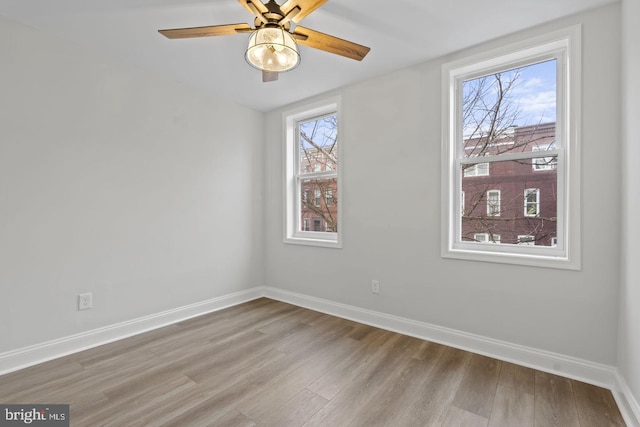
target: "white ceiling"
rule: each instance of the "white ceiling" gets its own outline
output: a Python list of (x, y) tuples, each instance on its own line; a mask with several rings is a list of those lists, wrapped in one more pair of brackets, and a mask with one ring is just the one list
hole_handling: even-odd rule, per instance
[(249, 36), (244, 34), (196, 39), (169, 40), (157, 33), (159, 29), (238, 23), (253, 23), (252, 16), (235, 0), (0, 0), (0, 14), (48, 33), (118, 57), (253, 108), (265, 111), (349, 84), (422, 62), (510, 33), (567, 15), (617, 1), (613, 0), (405, 0), (330, 0), (302, 21), (303, 26), (371, 47), (369, 55), (360, 62), (301, 46), (301, 65), (292, 71), (280, 75), (278, 82), (262, 83), (260, 72), (249, 66), (243, 58)]

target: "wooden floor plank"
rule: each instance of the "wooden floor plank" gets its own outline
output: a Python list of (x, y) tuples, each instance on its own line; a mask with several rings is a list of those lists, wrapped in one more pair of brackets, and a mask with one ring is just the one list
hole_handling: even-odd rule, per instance
[(402, 425), (441, 425), (444, 421), (467, 370), (472, 354), (458, 349), (447, 347), (432, 370), (424, 378), (421, 391), (415, 395), (413, 399), (407, 402), (407, 407), (411, 409), (402, 415)]
[(580, 427), (580, 425), (571, 380), (544, 372), (536, 371), (535, 376), (535, 404), (534, 423), (535, 427)]
[(494, 401), (489, 421), (489, 427), (509, 427), (513, 426), (524, 427), (534, 427), (534, 394), (514, 391), (515, 390), (507, 385), (498, 384), (496, 391)]
[(578, 413), (581, 427), (616, 427), (623, 426), (624, 422), (618, 409), (611, 391), (590, 385), (577, 381), (572, 381), (572, 387), (575, 394)]
[(453, 405), (459, 408), (479, 415), (487, 420), (491, 414), (501, 365), (498, 360), (479, 355), (473, 355), (470, 361), (469, 367), (453, 401)]
[(276, 426), (280, 427), (319, 426), (394, 426), (526, 427), (531, 426), (594, 427), (623, 426), (624, 422), (610, 392), (601, 388), (430, 342), (264, 298), (252, 301), (5, 375), (0, 377), (0, 403), (69, 403), (71, 407), (71, 426), (115, 426)]
[(488, 419), (474, 413), (466, 411), (455, 406), (451, 406), (449, 411), (441, 427), (487, 427), (488, 423)]

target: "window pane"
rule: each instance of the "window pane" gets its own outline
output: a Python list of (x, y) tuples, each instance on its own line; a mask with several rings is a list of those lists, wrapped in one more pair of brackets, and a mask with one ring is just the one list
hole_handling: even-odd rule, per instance
[(337, 115), (331, 115), (307, 121), (300, 122), (298, 127), (299, 133), (299, 173), (322, 172), (333, 172), (337, 171), (338, 154), (337, 135)]
[[(312, 231), (333, 232), (337, 232), (338, 228), (337, 203), (337, 178), (327, 178), (325, 179), (302, 179), (300, 183), (301, 201), (300, 213), (301, 217), (300, 224), (312, 224)], [(305, 193), (314, 195), (314, 197), (303, 198)], [(309, 231), (304, 229), (301, 231)]]
[(491, 175), (486, 177), (466, 177), (461, 169), (462, 189), (465, 195), (465, 203), (460, 223), (462, 240), (468, 242), (479, 242), (477, 236), (483, 234), (490, 236), (498, 235), (497, 240), (490, 237), (486, 240), (504, 244), (522, 244), (521, 236), (534, 236), (526, 243), (541, 246), (552, 246), (556, 244), (557, 214), (558, 207), (557, 194), (557, 170), (534, 171), (532, 165), (537, 159), (491, 162)]
[(463, 94), (462, 107), (464, 158), (481, 157), (481, 156), (532, 151), (532, 147), (548, 147), (554, 142), (556, 114), (556, 60), (551, 60), (488, 75), (463, 82)]

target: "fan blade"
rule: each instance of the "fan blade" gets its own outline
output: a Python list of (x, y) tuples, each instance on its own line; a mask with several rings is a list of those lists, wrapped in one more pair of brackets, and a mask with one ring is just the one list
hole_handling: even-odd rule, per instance
[(262, 14), (266, 13), (269, 11), (263, 2), (259, 0), (238, 0), (241, 5), (247, 9), (250, 13), (255, 14), (251, 7), (250, 8), (249, 4), (252, 4), (259, 13)]
[(211, 26), (187, 28), (160, 30), (159, 33), (170, 39), (188, 38), (192, 38), (212, 36), (231, 35), (239, 33), (252, 31), (252, 29), (247, 23), (241, 23), (239, 24), (234, 24)]
[(302, 19), (327, 2), (327, 0), (288, 0), (280, 7), (281, 11), (286, 15), (292, 10), (296, 7), (300, 7), (301, 12), (296, 15), (292, 20), (297, 23), (301, 21)]
[(292, 35), (296, 38), (297, 43), (303, 45), (307, 46), (360, 61), (368, 54), (371, 48), (361, 45), (329, 35), (297, 25)]
[(274, 72), (270, 72), (262, 70), (262, 81), (265, 82), (269, 82), (278, 80), (278, 74), (280, 73)]

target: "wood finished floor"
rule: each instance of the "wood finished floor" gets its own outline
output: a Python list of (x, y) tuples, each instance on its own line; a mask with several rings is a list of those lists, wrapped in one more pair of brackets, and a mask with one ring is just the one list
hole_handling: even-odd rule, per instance
[(263, 298), (9, 374), (0, 377), (0, 403), (66, 403), (71, 404), (71, 426), (328, 426), (332, 427), (363, 426), (510, 426), (604, 427), (625, 425), (610, 391), (576, 381)]

